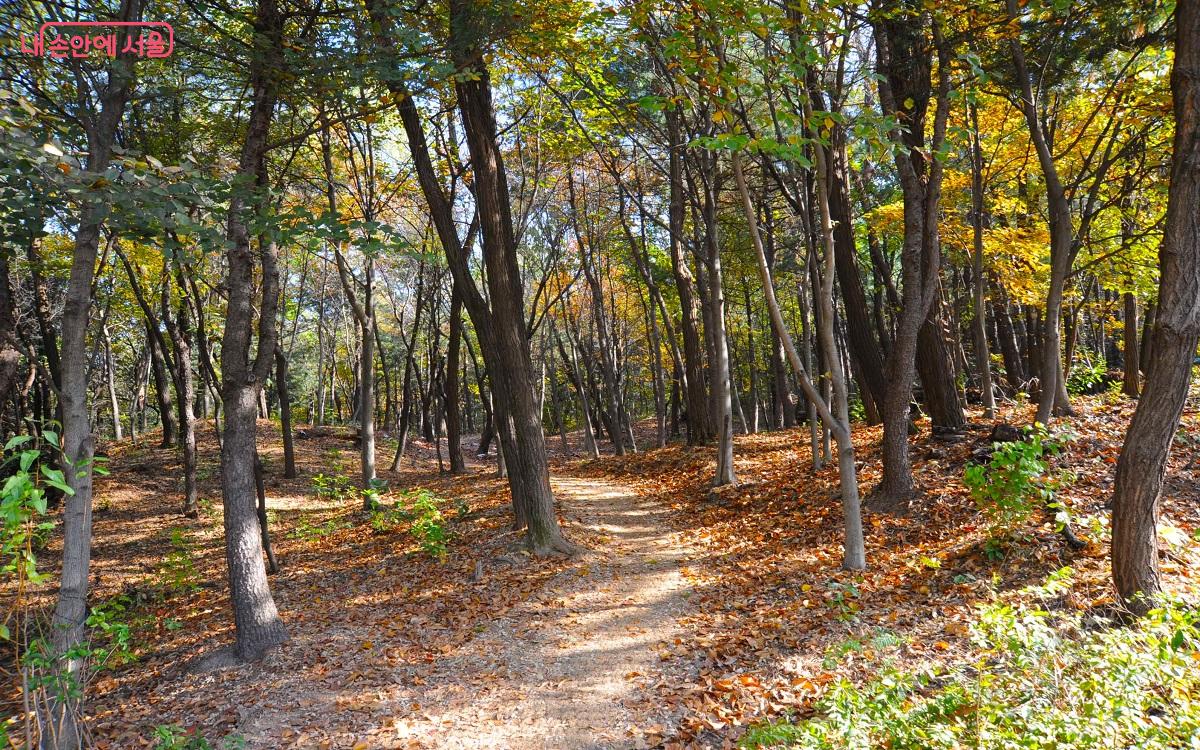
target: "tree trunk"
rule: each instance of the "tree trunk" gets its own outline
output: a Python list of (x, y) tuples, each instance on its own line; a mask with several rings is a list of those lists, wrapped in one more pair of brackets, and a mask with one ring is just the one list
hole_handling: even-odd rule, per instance
[(461, 341), (463, 333), (462, 314), (462, 296), (457, 290), (453, 288), (451, 295), (449, 330), (449, 338), (445, 368), (444, 389), (444, 401), (450, 470), (451, 474), (461, 474), (466, 472), (461, 445), (461, 418), (459, 394), (459, 367), (461, 355)]
[(250, 661), (261, 659), (269, 649), (287, 640), (287, 631), (280, 618), (267, 581), (255, 481), (257, 415), (260, 392), (271, 368), (277, 338), (278, 274), (274, 245), (260, 243), (261, 291), (258, 319), (258, 347), (252, 360), (250, 350), (254, 316), (252, 296), (256, 271), (246, 216), (258, 208), (267, 189), (265, 167), (268, 132), (273, 115), (283, 63), (283, 29), (285, 21), (274, 0), (259, 0), (255, 22), (256, 48), (263, 51), (252, 58), (250, 66), (251, 107), (237, 175), (255, 186), (256, 195), (249, 197), (236, 192), (230, 203), (227, 231), (227, 305), (221, 351), (221, 394), (225, 420), (221, 451), (221, 466), (227, 563), (236, 633), (234, 652), (239, 659)]
[(192, 335), (189, 306), (184, 289), (181, 265), (176, 264), (175, 269), (176, 280), (181, 292), (177, 315), (171, 329), (172, 338), (175, 354), (176, 398), (181, 430), (181, 446), (183, 454), (184, 476), (184, 493), (183, 512), (185, 516), (193, 518), (198, 516), (198, 492), (196, 479), (197, 457), (194, 404), (195, 388), (191, 361)]
[(682, 153), (683, 146), (679, 113), (669, 108), (666, 113), (669, 147), (669, 221), (672, 270), (681, 307), (680, 326), (684, 347), (686, 420), (687, 444), (693, 446), (706, 444), (712, 436), (706, 416), (708, 407), (698, 313), (696, 285), (684, 253), (684, 184), (682, 172)]
[(116, 384), (115, 359), (113, 355), (111, 337), (106, 324), (102, 328), (105, 363), (105, 371), (114, 439), (118, 441), (123, 440), (122, 420)]
[(985, 420), (995, 419), (996, 404), (991, 372), (991, 364), (987, 333), (985, 297), (986, 287), (983, 252), (984, 206), (983, 179), (983, 156), (980, 142), (977, 107), (973, 102), (970, 107), (972, 147), (972, 224), (973, 236), (972, 271), (973, 293), (972, 297), (976, 368)]
[[(84, 643), (92, 532), (92, 491), (94, 442), (88, 408), (88, 367), (87, 334), (101, 225), (109, 210), (102, 191), (86, 195), (76, 232), (61, 324), (62, 342), (59, 404), (62, 412), (61, 465), (73, 493), (64, 500), (62, 570), (58, 598), (51, 622), (52, 648), (57, 665), (72, 687), (63, 695), (52, 697), (47, 713), (40, 722), (42, 748), (65, 750), (81, 747), (83, 737), (78, 723), (82, 716), (86, 661), (80, 654)], [(87, 170), (95, 175), (104, 172), (110, 163), (115, 136), (135, 80), (132, 56), (122, 56), (110, 63), (107, 84), (100, 92), (100, 109), (85, 116), (88, 141)], [(141, 0), (124, 0), (117, 18), (123, 21), (140, 20)], [(117, 43), (122, 45), (126, 35), (120, 34)]]
[(516, 519), (526, 527), (526, 544), (534, 553), (573, 552), (576, 548), (564, 539), (555, 512), (553, 492), (550, 488), (544, 434), (533, 391), (534, 374), (524, 316), (524, 297), (518, 262), (506, 174), (497, 138), (497, 127), (492, 106), (490, 76), (480, 50), (480, 32), (485, 26), (474, 0), (451, 0), (451, 48), (456, 68), (467, 73), (454, 81), (471, 163), (476, 207), (483, 240), (483, 257), (491, 306), (489, 346), (496, 366), (491, 372), (496, 395), (503, 405), (498, 414), (512, 419), (513, 452), (504, 444)]
[(925, 154), (939, 150), (944, 140), (948, 115), (949, 81), (945, 58), (940, 60), (935, 113), (931, 143), (925, 143), (925, 122), (931, 94), (932, 46), (941, 46), (939, 32), (919, 3), (904, 1), (895, 13), (876, 23), (878, 65), (882, 75), (879, 86), (882, 111), (908, 126), (891, 132), (904, 203), (904, 231), (901, 260), (903, 306), (897, 316), (895, 337), (885, 365), (886, 392), (881, 409), (884, 427), (882, 444), (883, 476), (872, 497), (876, 507), (887, 511), (904, 508), (915, 489), (909, 453), (909, 411), (919, 334), (937, 298), (941, 257), (937, 225), (941, 188), (942, 166), (938, 159), (928, 160)]
[(918, 333), (918, 345), (916, 359), (918, 373), (922, 384), (923, 400), (929, 413), (933, 427), (951, 431), (960, 431), (965, 427), (966, 421), (958, 391), (951, 354), (944, 335), (939, 308), (936, 302), (932, 314), (922, 325)]
[[(749, 227), (758, 262), (758, 268), (773, 329), (781, 341), (791, 365), (812, 405), (820, 412), (822, 420), (836, 434), (839, 450), (839, 478), (841, 485), (845, 537), (843, 567), (858, 570), (866, 567), (860, 504), (852, 440), (849, 428), (848, 401), (840, 366), (836, 363), (829, 368), (833, 379), (835, 399), (832, 409), (816, 390), (796, 350), (775, 295), (773, 281), (756, 223), (756, 217), (743, 173), (739, 151), (732, 151), (731, 156), (734, 177)], [(833, 339), (833, 284), (835, 256), (828, 204), (825, 197), (820, 196), (821, 224), (825, 239), (825, 283), (822, 287), (819, 304), (823, 309), (824, 329), (820, 334), (823, 347), (832, 360), (837, 352)], [(823, 167), (823, 148), (816, 146), (818, 168)]]
[(277, 345), (274, 356), (276, 387), (279, 401), (281, 428), (284, 457), (284, 478), (292, 479), (297, 477), (291, 414), (290, 388), (288, 382), (288, 363), (282, 347)]
[[(1020, 98), (1019, 105), (1023, 115), (1043, 173), (1049, 214), (1051, 269), (1045, 312), (1040, 368), (1040, 391), (1036, 420), (1048, 425), (1052, 416), (1063, 416), (1071, 413), (1062, 372), (1062, 346), (1061, 331), (1064, 293), (1075, 250), (1075, 231), (1068, 198), (1060, 178), (1046, 131), (1038, 114), (1023, 47), (1019, 35), (1010, 39), (1010, 48), (1017, 75)], [(1008, 15), (1017, 24), (1018, 12), (1017, 0), (1007, 0)]]
[(1200, 1), (1182, 0), (1176, 5), (1176, 38), (1174, 67), (1171, 78), (1175, 118), (1174, 150), (1165, 229), (1159, 257), (1160, 275), (1157, 318), (1151, 334), (1154, 355), (1148, 364), (1143, 392), (1128, 431), (1117, 467), (1113, 504), (1112, 570), (1117, 592), (1131, 609), (1141, 614), (1152, 607), (1161, 590), (1158, 567), (1157, 526), (1159, 499), (1169, 453), (1185, 402), (1200, 333), (1200, 228), (1195, 207), (1200, 204)]
[(1122, 390), (1124, 394), (1133, 397), (1137, 397), (1139, 393), (1140, 368), (1138, 338), (1138, 314), (1136, 297), (1130, 292), (1125, 292), (1123, 296), (1124, 309), (1123, 338), (1123, 379)]

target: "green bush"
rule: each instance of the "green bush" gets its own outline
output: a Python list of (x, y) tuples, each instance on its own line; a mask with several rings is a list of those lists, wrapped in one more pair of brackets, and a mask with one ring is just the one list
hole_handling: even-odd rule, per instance
[(1107, 364), (1103, 356), (1093, 353), (1085, 353), (1085, 358), (1072, 364), (1067, 380), (1066, 387), (1069, 393), (1073, 395), (1090, 394), (1096, 393), (1103, 389), (1107, 376)]
[(287, 532), (286, 536), (290, 539), (296, 539), (310, 541), (328, 536), (341, 529), (350, 527), (353, 523), (343, 518), (332, 518), (320, 523), (313, 524), (307, 515), (303, 515), (295, 527)]
[(159, 725), (153, 729), (152, 739), (155, 741), (154, 750), (240, 750), (245, 747), (245, 739), (240, 735), (229, 735), (215, 745), (194, 730), (185, 730), (177, 725)]
[(313, 487), (318, 498), (341, 502), (353, 496), (356, 490), (354, 483), (349, 477), (341, 474), (328, 474), (318, 473), (313, 478)]
[[(1077, 614), (1052, 614), (1035, 606), (996, 604), (983, 608), (972, 630), (972, 659), (956, 667), (912, 673), (886, 671), (861, 689), (846, 681), (837, 682), (818, 702), (814, 719), (793, 723), (785, 719), (752, 727), (739, 742), (743, 748), (787, 747), (802, 750), (929, 750), (1045, 748), (1087, 750), (1138, 748), (1162, 750), (1200, 747), (1200, 613), (1177, 604), (1153, 612), (1135, 627), (1094, 626)], [(1048, 597), (1069, 586), (1070, 569), (1064, 569), (1031, 596)]]
[(417, 488), (400, 493), (400, 497), (394, 505), (379, 504), (371, 513), (370, 521), (372, 528), (379, 532), (384, 532), (397, 527), (406, 526), (408, 531), (418, 542), (422, 550), (434, 557), (443, 557), (447, 551), (447, 544), (450, 536), (446, 521), (439, 508), (439, 499), (427, 489)]
[(173, 527), (169, 532), (171, 549), (166, 555), (159, 569), (159, 587), (164, 595), (194, 592), (200, 588), (201, 577), (196, 567), (193, 546), (187, 529), (182, 527)]
[[(1055, 500), (1056, 491), (1071, 478), (1066, 473), (1050, 474), (1048, 458), (1062, 451), (1062, 442), (1048, 434), (1043, 425), (1037, 424), (1026, 429), (1025, 439), (1017, 441), (996, 443), (989, 463), (968, 465), (964, 473), (964, 482), (977, 506), (988, 519), (992, 549), (999, 549), (996, 543), (1008, 538), (1027, 522), (1032, 512), (1040, 507), (1056, 507), (1062, 515), (1066, 511)], [(1066, 521), (1065, 514), (1056, 519), (1062, 524)]]

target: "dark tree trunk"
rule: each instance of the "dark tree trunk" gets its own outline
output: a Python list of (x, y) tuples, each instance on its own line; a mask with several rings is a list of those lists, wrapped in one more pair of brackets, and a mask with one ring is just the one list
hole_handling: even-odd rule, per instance
[[(398, 78), (389, 83), (407, 136), (417, 176), (454, 279), (475, 328), (494, 388), (496, 417), (508, 465), (516, 525), (527, 527), (526, 544), (536, 552), (575, 549), (563, 538), (554, 509), (554, 497), (550, 488), (543, 430), (533, 394), (533, 370), (524, 318), (524, 298), (517, 260), (507, 182), (498, 144), (488, 72), (479, 49), (481, 25), (475, 4), (462, 0), (451, 2), (451, 52), (458, 70), (471, 74), (455, 82), (471, 162), (475, 202), (483, 240), (483, 252), (490, 302), (484, 300), (473, 280), (454, 221), (453, 208), (434, 169), (416, 106)], [(376, 42), (387, 51), (395, 50), (391, 20), (379, 0), (366, 0), (376, 34)]]
[(276, 386), (279, 402), (281, 427), (284, 457), (284, 477), (290, 479), (297, 476), (291, 415), (291, 409), (290, 388), (288, 382), (288, 366), (287, 359), (281, 346), (277, 345), (274, 354)]
[(707, 416), (708, 402), (705, 380), (696, 283), (684, 253), (684, 184), (682, 170), (682, 153), (683, 144), (678, 112), (669, 109), (666, 113), (669, 144), (669, 218), (672, 270), (681, 307), (680, 327), (684, 345), (685, 387), (687, 445), (705, 445), (713, 436)]
[(462, 298), (457, 290), (452, 290), (451, 295), (449, 330), (449, 338), (445, 368), (444, 391), (444, 399), (450, 470), (453, 474), (465, 474), (465, 464), (461, 447), (461, 419), (459, 395), (459, 370), (462, 333)]
[(977, 107), (973, 102), (970, 106), (971, 134), (972, 193), (972, 306), (976, 372), (979, 384), (985, 420), (995, 419), (996, 404), (991, 371), (991, 362), (987, 332), (986, 281), (983, 253), (983, 231), (985, 223), (983, 173), (984, 163), (979, 134)]
[(1123, 393), (1132, 397), (1137, 397), (1139, 393), (1140, 368), (1138, 338), (1138, 318), (1136, 297), (1130, 291), (1123, 294), (1124, 311), (1123, 360)]
[[(221, 351), (221, 391), (225, 420), (221, 452), (221, 467), (228, 574), (236, 632), (235, 656), (243, 660), (256, 660), (288, 637), (271, 593), (266, 575), (255, 478), (257, 417), (261, 389), (271, 369), (277, 339), (276, 320), (279, 286), (274, 245), (260, 243), (256, 265), (248, 227), (248, 216), (262, 203), (262, 193), (267, 190), (265, 166), (268, 133), (278, 95), (277, 87), (282, 71), (284, 19), (274, 0), (259, 0), (254, 27), (259, 52), (251, 61), (250, 83), (252, 102), (237, 174), (255, 186), (256, 196), (237, 194), (231, 199), (227, 229), (227, 305)], [(253, 293), (256, 270), (261, 270), (261, 294), (258, 318), (258, 346), (251, 358), (251, 332), (254, 326)]]
[(901, 252), (902, 304), (897, 316), (895, 337), (885, 365), (886, 390), (882, 406), (884, 431), (882, 443), (883, 475), (872, 496), (872, 503), (879, 509), (894, 510), (905, 507), (915, 488), (909, 453), (909, 405), (911, 400), (919, 333), (937, 298), (941, 257), (937, 225), (943, 167), (939, 161), (927, 159), (926, 153), (940, 149), (944, 140), (948, 113), (949, 82), (945, 59), (940, 60), (935, 113), (931, 142), (925, 142), (926, 117), (931, 96), (932, 49), (939, 40), (938, 31), (921, 4), (912, 0), (901, 0), (890, 15), (876, 23), (878, 65), (882, 76), (879, 87), (882, 111), (907, 126), (891, 133), (904, 202), (904, 234)]
[(1006, 380), (1013, 392), (1019, 391), (1027, 380), (1010, 310), (1010, 304), (1002, 297), (993, 303), (993, 316), (995, 324), (996, 335), (1004, 364)]
[(17, 385), (21, 358), (17, 345), (15, 308), (10, 280), (10, 274), (7, 254), (0, 251), (0, 410), (11, 396), (15, 396)]
[(1174, 67), (1171, 78), (1175, 117), (1174, 150), (1165, 230), (1159, 258), (1160, 276), (1157, 319), (1151, 332), (1153, 357), (1149, 362), (1143, 392), (1132, 420), (1117, 467), (1113, 506), (1112, 566), (1114, 583), (1121, 598), (1136, 612), (1143, 613), (1151, 607), (1161, 590), (1158, 566), (1157, 527), (1159, 499), (1169, 453), (1185, 402), (1200, 333), (1200, 226), (1195, 208), (1200, 204), (1200, 1), (1182, 0), (1176, 5), (1176, 38)]
[(966, 423), (949, 348), (947, 344), (937, 307), (919, 330), (916, 363), (922, 387), (923, 399), (933, 427), (956, 432), (964, 428)]
[[(1065, 288), (1076, 246), (1075, 230), (1068, 197), (1055, 162), (1049, 136), (1039, 114), (1020, 36), (1015, 34), (1009, 41), (1016, 73), (1019, 97), (1018, 105), (1024, 117), (1044, 178), (1049, 219), (1051, 264), (1049, 286), (1046, 303), (1040, 366), (1040, 392), (1036, 419), (1043, 424), (1049, 424), (1051, 417), (1071, 414), (1063, 375), (1061, 331)], [(1009, 18), (1018, 19), (1018, 0), (1006, 0)]]
[[(837, 276), (845, 314), (847, 346), (855, 364), (855, 370), (859, 377), (859, 386), (864, 403), (881, 404), (885, 391), (882, 350), (872, 331), (871, 310), (867, 302), (857, 258), (857, 250), (845, 164), (845, 143), (836, 143), (830, 150), (831, 156), (827, 178), (831, 219), (834, 223), (834, 243)], [(837, 128), (839, 141), (843, 140), (842, 128)], [(878, 418), (867, 420), (872, 424), (878, 424)], [(868, 414), (877, 414), (876, 409), (870, 409)], [(815, 108), (819, 110), (824, 107), (818, 103)]]
[(1147, 373), (1152, 354), (1152, 338), (1150, 334), (1155, 324), (1157, 315), (1157, 302), (1152, 302), (1147, 304), (1143, 320), (1141, 332), (1141, 339), (1139, 357), (1139, 365), (1143, 374)]
[[(151, 357), (152, 372), (157, 396), (162, 433), (160, 447), (166, 448), (173, 447), (177, 444), (177, 422), (170, 389), (167, 368), (164, 363), (165, 358), (160, 348), (158, 337), (153, 332), (148, 330), (147, 334)], [(147, 321), (147, 326), (151, 325), (151, 321)]]

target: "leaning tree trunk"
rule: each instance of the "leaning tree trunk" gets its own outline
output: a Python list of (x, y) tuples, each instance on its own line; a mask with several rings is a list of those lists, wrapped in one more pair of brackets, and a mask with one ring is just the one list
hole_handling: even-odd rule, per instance
[(516, 518), (526, 526), (526, 543), (533, 552), (575, 551), (563, 536), (555, 513), (554, 496), (550, 486), (544, 433), (533, 390), (535, 379), (524, 315), (524, 300), (506, 174), (498, 141), (497, 126), (492, 103), (490, 77), (479, 46), (483, 11), (471, 0), (451, 0), (451, 46), (457, 68), (471, 74), (456, 79), (455, 86), (472, 168), (475, 202), (483, 240), (483, 257), (491, 306), (490, 335), (482, 339), (492, 351), (492, 374), (498, 417), (511, 419), (512, 446), (502, 439), (507, 431), (502, 423), (500, 428)]
[(1147, 368), (1144, 389), (1128, 431), (1117, 467), (1113, 506), (1112, 570), (1118, 594), (1136, 612), (1146, 612), (1161, 590), (1158, 566), (1157, 531), (1158, 504), (1169, 453), (1187, 395), (1192, 368), (1200, 335), (1200, 222), (1195, 208), (1200, 204), (1200, 0), (1179, 0), (1176, 12), (1176, 43), (1172, 85), (1175, 119), (1173, 161), (1163, 244), (1160, 249), (1160, 277), (1157, 318), (1151, 333), (1154, 356)]

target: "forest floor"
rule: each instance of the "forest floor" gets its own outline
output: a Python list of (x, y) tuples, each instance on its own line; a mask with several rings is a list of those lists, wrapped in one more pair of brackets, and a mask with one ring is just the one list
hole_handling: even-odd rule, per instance
[[(713, 450), (677, 445), (626, 456), (582, 460), (553, 436), (553, 479), (565, 532), (585, 550), (577, 556), (533, 559), (515, 551), (506, 483), (471, 455), (466, 476), (440, 474), (432, 445), (417, 441), (398, 472), (382, 472), (394, 491), (420, 487), (437, 496), (451, 536), (444, 556), (426, 553), (404, 528), (374, 526), (356, 497), (320, 497), (313, 491), (316, 474), (354, 476), (357, 454), (347, 431), (313, 430), (297, 443), (300, 478), (284, 480), (276, 429), (262, 422), (272, 535), (281, 570), (270, 583), (292, 639), (260, 663), (204, 671), (202, 659), (232, 640), (221, 538), (218, 453), (211, 429), (201, 432), (204, 513), (193, 521), (179, 515), (178, 451), (154, 446), (155, 435), (106, 447), (112, 474), (98, 481), (93, 606), (108, 606), (131, 627), (131, 646), (89, 685), (91, 729), (100, 748), (154, 747), (153, 728), (173, 724), (209, 738), (242, 737), (247, 747), (359, 750), (390, 748), (730, 748), (747, 725), (764, 718), (811, 713), (814, 699), (840, 677), (862, 682), (886, 664), (915, 667), (961, 659), (977, 605), (1011, 596), (1067, 564), (1076, 571), (1076, 585), (1061, 606), (1082, 609), (1111, 607), (1105, 523), (1116, 458), (1134, 401), (1104, 395), (1077, 398), (1078, 415), (1060, 424), (1075, 434), (1055, 463), (1077, 477), (1063, 494), (1088, 545), (1073, 552), (1041, 517), (996, 561), (986, 553), (986, 527), (960, 479), (971, 452), (986, 443), (990, 424), (976, 423), (960, 438), (940, 441), (924, 430), (912, 442), (915, 473), (924, 490), (905, 516), (867, 514), (868, 571), (840, 571), (841, 535), (836, 469), (813, 470), (806, 429), (737, 437), (738, 486), (709, 492)], [(1184, 416), (1163, 499), (1165, 535), (1181, 540), (1162, 561), (1171, 589), (1195, 595), (1200, 582), (1200, 488), (1200, 406), (1193, 397)], [(867, 490), (878, 478), (878, 427), (855, 429), (861, 482)], [(52, 581), (61, 542), (52, 539), (41, 560)], [(1013, 424), (1029, 420), (1029, 406), (1009, 404), (1001, 416)], [(34, 592), (34, 606), (49, 604), (54, 591), (48, 586)]]

